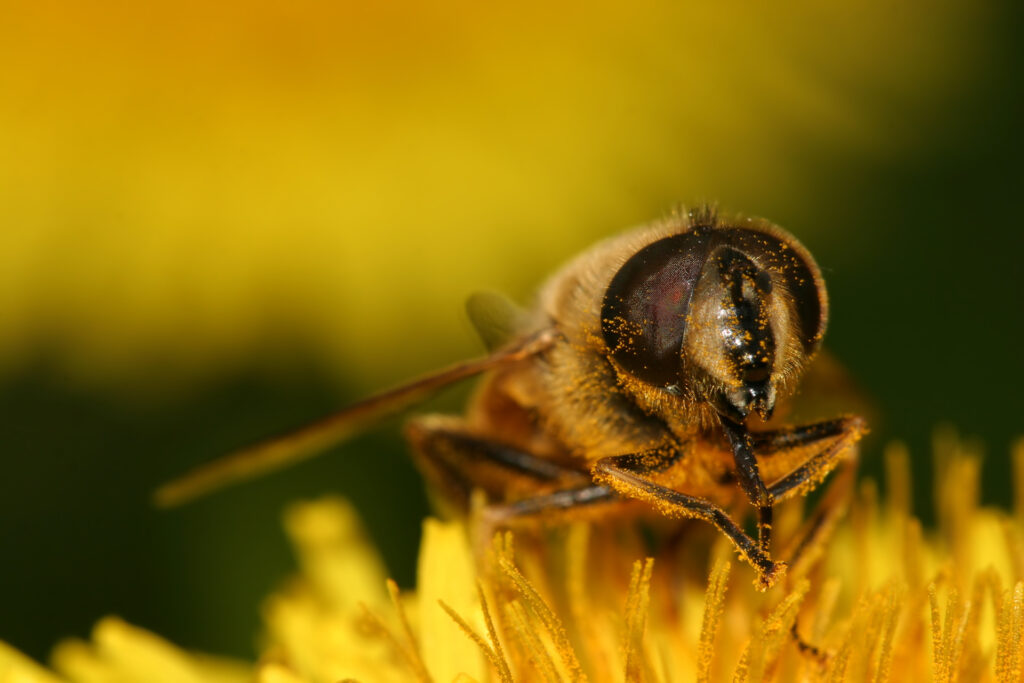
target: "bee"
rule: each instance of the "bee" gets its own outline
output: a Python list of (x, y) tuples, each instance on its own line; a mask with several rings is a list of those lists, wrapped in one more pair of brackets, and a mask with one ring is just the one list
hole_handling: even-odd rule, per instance
[[(476, 489), (487, 496), (482, 516), (491, 529), (536, 520), (620, 514), (624, 506), (644, 507), (664, 517), (703, 519), (724, 534), (757, 575), (757, 586), (766, 590), (785, 572), (786, 564), (773, 558), (771, 547), (772, 513), (776, 504), (811, 491), (838, 465), (855, 461), (857, 443), (867, 428), (858, 416), (843, 416), (802, 424), (786, 423), (800, 384), (819, 351), (828, 318), (828, 302), (822, 274), (809, 252), (791, 234), (761, 219), (722, 219), (711, 208), (682, 213), (599, 243), (564, 266), (542, 287), (533, 310), (523, 312), (493, 295), (477, 295), (468, 303), (470, 317), (493, 352), (484, 358), (464, 362), (372, 397), (305, 428), (210, 463), (157, 491), (158, 502), (171, 505), (230, 482), (306, 457), (458, 380), (484, 375), (464, 415), (424, 415), (411, 418), (405, 430), (416, 463), (440, 497), (465, 509)], [(756, 515), (756, 535), (748, 534), (731, 514), (746, 502)]]

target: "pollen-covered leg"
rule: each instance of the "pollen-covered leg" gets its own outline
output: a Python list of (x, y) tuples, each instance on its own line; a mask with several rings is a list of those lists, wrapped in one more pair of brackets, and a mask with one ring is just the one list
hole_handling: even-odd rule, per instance
[(828, 474), (852, 452), (852, 447), (866, 430), (864, 421), (857, 417), (838, 418), (800, 427), (751, 435), (744, 424), (722, 417), (721, 423), (732, 448), (738, 482), (757, 513), (759, 550), (767, 556), (770, 551), (773, 508), (776, 503), (798, 495), (802, 495), (817, 487)]
[(761, 433), (753, 436), (754, 446), (760, 460), (765, 479), (773, 483), (768, 486), (768, 491), (776, 502), (805, 494), (817, 487), (834, 468), (841, 463), (855, 458), (856, 452), (853, 447), (866, 432), (864, 419), (857, 417), (844, 417), (785, 430)]
[(720, 422), (731, 446), (739, 484), (749, 501), (757, 511), (758, 546), (762, 553), (769, 554), (771, 545), (771, 532), (773, 515), (774, 497), (762, 478), (754, 451), (752, 438), (745, 425), (737, 423), (722, 415)]
[(757, 571), (759, 588), (766, 591), (784, 574), (786, 567), (783, 563), (774, 562), (760, 544), (744, 532), (722, 508), (707, 500), (684, 494), (656, 483), (648, 476), (669, 468), (681, 455), (677, 452), (654, 451), (646, 453), (609, 457), (598, 461), (593, 470), (594, 479), (625, 497), (644, 501), (655, 507), (660, 513), (668, 517), (701, 519), (712, 524), (730, 539), (743, 559)]
[(848, 506), (855, 479), (856, 444), (866, 431), (864, 419), (857, 417), (843, 417), (788, 429), (761, 433), (752, 435), (762, 471), (772, 484), (767, 488), (777, 502), (805, 494), (817, 487), (826, 476), (838, 466), (843, 465), (841, 475), (829, 485), (828, 490), (783, 555), (798, 574), (803, 573), (801, 566), (811, 563), (821, 550)]

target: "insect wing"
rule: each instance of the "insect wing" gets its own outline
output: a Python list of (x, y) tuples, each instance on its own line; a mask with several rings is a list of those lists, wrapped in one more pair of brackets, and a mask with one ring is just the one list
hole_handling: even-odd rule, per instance
[(523, 359), (546, 347), (550, 341), (548, 334), (540, 334), (484, 358), (462, 362), (370, 397), (298, 430), (254, 445), (200, 466), (188, 473), (159, 487), (153, 496), (156, 504), (164, 508), (178, 505), (234, 483), (259, 476), (318, 454), (327, 448), (355, 435), (380, 420), (423, 400), (443, 387), (507, 363)]

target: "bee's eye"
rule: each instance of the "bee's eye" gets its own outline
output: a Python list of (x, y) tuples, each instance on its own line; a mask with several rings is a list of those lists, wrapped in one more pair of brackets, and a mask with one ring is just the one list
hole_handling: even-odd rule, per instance
[(601, 313), (602, 335), (612, 357), (622, 368), (641, 380), (656, 386), (665, 387), (683, 381), (683, 347), (690, 319), (692, 299), (712, 253), (731, 253), (750, 264), (756, 278), (745, 285), (757, 289), (760, 297), (769, 294), (775, 285), (783, 286), (794, 304), (794, 329), (806, 353), (814, 352), (823, 336), (827, 314), (827, 302), (821, 277), (812, 259), (797, 241), (768, 232), (737, 227), (700, 227), (684, 233), (664, 238), (646, 246), (629, 258), (613, 277), (605, 293)]
[(807, 354), (816, 350), (824, 334), (827, 316), (827, 300), (823, 282), (817, 267), (809, 253), (792, 237), (785, 239), (770, 233), (740, 228), (723, 228), (718, 233), (722, 242), (751, 258), (758, 264), (766, 281), (758, 285), (766, 291), (771, 289), (772, 281), (783, 286), (789, 293), (793, 302), (800, 339)]
[(614, 359), (626, 370), (641, 380), (657, 386), (673, 385), (679, 381), (681, 349), (686, 329), (691, 297), (706, 260), (711, 240), (711, 232), (699, 229), (662, 239), (646, 246), (631, 257), (614, 276), (605, 294), (601, 312), (603, 337)]

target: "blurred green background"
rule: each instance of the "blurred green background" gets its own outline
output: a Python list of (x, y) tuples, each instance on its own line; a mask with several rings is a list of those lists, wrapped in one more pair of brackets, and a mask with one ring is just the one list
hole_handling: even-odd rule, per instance
[[(875, 400), (881, 416), (865, 454), (864, 472), (878, 475), (881, 443), (901, 437), (913, 448), (919, 511), (928, 516), (930, 433), (947, 422), (986, 444), (985, 500), (1010, 502), (1008, 447), (1022, 430), (1024, 229), (1018, 205), (1023, 182), (1021, 11), (1014, 3), (776, 3), (760, 6), (655, 2), (631, 9), (612, 3), (494, 5), (400, 2), (381, 7), (259, 2), (114, 4), (102, 9), (57, 2), (0, 4), (0, 335), (0, 638), (42, 659), (58, 637), (85, 634), (98, 617), (113, 612), (188, 647), (252, 657), (262, 598), (294, 567), (279, 521), (288, 501), (335, 492), (354, 500), (396, 579), (410, 586), (425, 496), (392, 421), (320, 459), (168, 513), (151, 509), (148, 498), (155, 485), (221, 453), (298, 425), (378, 388), (481, 350), (461, 312), (465, 295), (479, 288), (503, 290), (523, 302), (556, 265), (599, 238), (663, 215), (679, 202), (711, 201), (785, 225), (810, 248), (825, 271), (834, 311), (826, 342)], [(465, 386), (432, 401), (430, 410), (458, 410)]]

